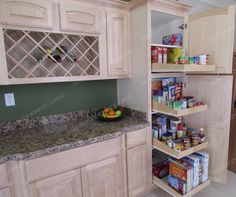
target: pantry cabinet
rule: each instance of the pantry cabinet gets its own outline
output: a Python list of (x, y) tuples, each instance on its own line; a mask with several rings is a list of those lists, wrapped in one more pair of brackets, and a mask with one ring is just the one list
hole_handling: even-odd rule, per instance
[(13, 197), (13, 196), (10, 189), (10, 184), (9, 177), (6, 164), (0, 164), (0, 197)]
[(6, 189), (0, 189), (0, 197), (12, 197), (8, 188), (4, 188)]
[(30, 184), (31, 192), (31, 196), (34, 197), (66, 197), (64, 196), (71, 197), (82, 197), (81, 179), (80, 170), (80, 169), (76, 170), (75, 170), (68, 172), (52, 177), (42, 180), (35, 182)]
[(105, 19), (105, 9), (100, 7), (91, 5), (89, 4), (72, 1), (67, 2), (69, 1), (64, 0), (60, 0), (59, 2), (60, 12), (60, 22), (61, 30), (82, 32), (85, 33), (100, 33), (102, 29), (105, 29), (106, 24), (104, 23)]
[(108, 53), (108, 74), (111, 76), (125, 76), (129, 75), (129, 55), (130, 51), (129, 50), (129, 13), (124, 11), (118, 10), (108, 10), (107, 13), (107, 31)]
[(113, 157), (105, 160), (94, 163), (82, 168), (81, 170), (82, 172), (82, 181), (83, 193), (83, 197), (92, 197), (96, 196), (111, 197), (123, 197), (122, 178), (120, 171), (121, 173), (120, 162), (121, 164), (120, 158), (118, 155), (117, 157)]
[(41, 0), (34, 1), (30, 0), (2, 0), (0, 10), (1, 10), (0, 15), (1, 22), (0, 23), (7, 25), (12, 25), (30, 27), (35, 27), (45, 29), (52, 29), (53, 27), (53, 18), (55, 11), (55, 5), (53, 1)]

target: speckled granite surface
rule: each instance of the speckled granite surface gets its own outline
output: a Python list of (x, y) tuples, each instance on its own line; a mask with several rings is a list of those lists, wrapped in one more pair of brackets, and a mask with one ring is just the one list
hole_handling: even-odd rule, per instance
[(59, 152), (107, 140), (120, 136), (125, 132), (128, 132), (147, 127), (150, 124), (146, 121), (145, 114), (138, 112), (128, 110), (121, 120), (110, 122), (104, 122), (97, 120), (94, 112), (76, 112), (50, 116), (17, 121), (4, 123), (0, 123), (0, 163), (2, 163), (11, 160), (26, 160), (40, 157)]

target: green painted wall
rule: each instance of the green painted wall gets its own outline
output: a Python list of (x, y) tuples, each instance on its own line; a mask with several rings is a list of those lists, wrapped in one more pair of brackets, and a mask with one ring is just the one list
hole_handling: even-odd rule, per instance
[[(116, 80), (102, 80), (100, 81), (90, 81), (82, 82), (64, 83), (42, 84), (28, 85), (6, 86), (0, 86), (0, 121), (14, 120), (21, 119), (25, 117), (35, 117), (45, 115), (67, 112), (75, 111), (84, 110), (92, 108), (108, 106), (108, 105), (117, 104), (117, 91)], [(15, 93), (16, 107), (5, 107), (4, 93)]]

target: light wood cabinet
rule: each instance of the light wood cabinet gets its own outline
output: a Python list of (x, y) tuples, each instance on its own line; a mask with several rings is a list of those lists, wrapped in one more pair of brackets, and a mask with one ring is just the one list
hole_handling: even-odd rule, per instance
[(9, 188), (4, 188), (6, 189), (0, 189), (0, 197), (12, 197), (10, 193), (10, 192)]
[(130, 53), (129, 46), (129, 13), (124, 11), (116, 10), (108, 10), (107, 13), (107, 31), (108, 53), (108, 74), (111, 76), (125, 76), (129, 75), (129, 71), (130, 67), (129, 62), (129, 51)]
[(105, 22), (103, 25), (105, 26), (102, 26), (102, 22), (105, 21), (105, 10), (100, 7), (91, 5), (92, 4), (87, 4), (73, 1), (61, 0), (59, 1), (60, 13), (60, 21), (61, 29), (63, 30), (70, 31), (74, 31), (88, 33), (100, 33), (101, 29), (102, 28), (106, 29)]
[(146, 145), (141, 145), (134, 148), (129, 149), (127, 152), (127, 162), (128, 168), (127, 166), (128, 176), (128, 189), (129, 197), (134, 197), (139, 195), (146, 191), (148, 186), (148, 172), (147, 153), (147, 149)]
[(2, 0), (0, 9), (1, 22), (2, 24), (11, 25), (21, 26), (32, 27), (44, 28), (48, 29), (52, 29), (53, 25), (53, 8), (55, 13), (55, 8), (53, 4), (53, 1), (41, 0), (9, 0)]
[(97, 196), (106, 197), (123, 197), (123, 190), (121, 182), (122, 178), (120, 157), (116, 156), (108, 159), (91, 164), (86, 166), (81, 169), (82, 173), (82, 181), (83, 193), (83, 197), (93, 197)]
[(82, 197), (81, 178), (80, 173), (80, 169), (76, 170), (75, 170), (65, 173), (39, 181), (30, 184), (31, 192), (31, 196), (34, 197)]

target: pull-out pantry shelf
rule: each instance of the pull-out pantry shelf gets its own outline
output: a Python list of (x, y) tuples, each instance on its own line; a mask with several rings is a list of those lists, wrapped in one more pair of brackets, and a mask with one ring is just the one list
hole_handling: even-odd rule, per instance
[(153, 73), (158, 72), (177, 72), (196, 73), (213, 72), (216, 70), (216, 66), (214, 65), (205, 65), (187, 64), (166, 64), (152, 63), (152, 71)]
[(160, 113), (176, 117), (186, 116), (192, 114), (204, 111), (208, 109), (208, 106), (206, 105), (202, 105), (194, 107), (181, 110), (176, 110), (167, 106), (167, 105), (157, 103), (153, 103), (152, 113), (154, 114), (156, 113)]
[(195, 152), (197, 152), (206, 148), (207, 148), (208, 144), (208, 142), (205, 142), (196, 146), (190, 148), (186, 150), (179, 152), (178, 152), (171, 148), (166, 145), (159, 140), (155, 138), (153, 138), (153, 148), (165, 153), (177, 159), (180, 159), (191, 154)]
[(174, 197), (191, 197), (201, 191), (209, 186), (211, 181), (209, 180), (201, 184), (195, 188), (191, 191), (184, 195), (182, 195), (175, 190), (170, 186), (169, 185), (166, 179), (165, 181), (165, 178), (161, 179), (157, 178), (159, 177), (153, 176), (153, 183), (161, 188)]

